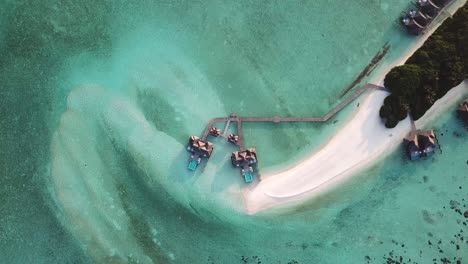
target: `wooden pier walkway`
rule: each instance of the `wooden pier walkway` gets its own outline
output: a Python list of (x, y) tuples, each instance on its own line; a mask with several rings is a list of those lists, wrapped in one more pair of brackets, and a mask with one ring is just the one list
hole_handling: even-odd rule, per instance
[(385, 88), (377, 85), (368, 83), (365, 86), (358, 90), (351, 96), (339, 104), (323, 117), (277, 117), (279, 116), (271, 117), (238, 117), (234, 114), (232, 114), (228, 117), (220, 117), (214, 118), (210, 120), (206, 127), (203, 135), (202, 140), (206, 141), (211, 129), (215, 123), (222, 122), (227, 122), (224, 131), (223, 136), (226, 136), (231, 122), (236, 122), (237, 124), (238, 141), (237, 144), (241, 150), (244, 150), (242, 126), (242, 122), (271, 122), (275, 123), (290, 122), (326, 122), (346, 106), (353, 101), (358, 97), (365, 92), (370, 89), (375, 89), (382, 90), (386, 91)]

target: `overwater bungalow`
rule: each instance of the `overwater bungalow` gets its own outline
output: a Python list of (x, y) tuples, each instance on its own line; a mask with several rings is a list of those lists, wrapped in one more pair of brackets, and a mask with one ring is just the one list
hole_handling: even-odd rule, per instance
[(220, 129), (215, 127), (211, 127), (210, 132), (209, 130), (210, 135), (215, 136), (213, 137), (217, 137), (221, 135), (221, 131)]
[(194, 152), (199, 153), (203, 157), (209, 158), (211, 156), (213, 149), (213, 143), (206, 141), (206, 142), (202, 140), (196, 136), (191, 136), (189, 139), (189, 143), (187, 148), (190, 152)]
[(434, 154), (436, 146), (435, 139), (435, 135), (433, 129), (429, 131), (420, 133), (418, 136), (419, 144), (424, 156), (430, 156)]
[(206, 142), (202, 140), (196, 136), (190, 136), (189, 141), (187, 146), (187, 150), (193, 154), (189, 157), (189, 162), (188, 169), (194, 171), (201, 161), (201, 158), (208, 158), (211, 156), (213, 149), (213, 144), (210, 142), (206, 141)]
[(256, 152), (255, 148), (249, 148), (249, 149), (242, 151), (238, 151), (232, 152), (231, 159), (232, 165), (236, 167), (242, 167), (241, 173), (244, 178), (244, 180), (247, 184), (253, 180), (253, 169), (251, 166), (255, 165), (257, 163), (257, 159)]
[(422, 157), (429, 157), (433, 155), (435, 151), (436, 146), (435, 139), (435, 135), (433, 130), (423, 132), (411, 132), (409, 136), (404, 140), (406, 144), (406, 152), (410, 160), (416, 160)]
[(419, 142), (417, 136), (417, 134), (414, 134), (406, 138), (405, 139), (406, 144), (407, 142), (406, 151), (408, 156), (411, 160), (415, 160), (420, 158), (422, 153), (421, 149), (420, 151)]
[(464, 124), (468, 124), (468, 98), (461, 103), (460, 104), (457, 110), (457, 114), (460, 119), (466, 123)]
[(249, 149), (242, 151), (238, 151), (232, 152), (231, 159), (233, 166), (238, 167), (245, 165), (253, 165), (257, 163), (257, 159), (256, 150), (255, 148), (249, 148)]
[(430, 21), (430, 19), (420, 11), (418, 10), (411, 10), (408, 12), (408, 16), (414, 20), (415, 22), (423, 27), (426, 27)]
[(239, 139), (238, 135), (232, 134), (231, 133), (228, 137), (228, 141), (234, 144), (238, 144), (237, 143)]
[(406, 16), (401, 17), (400, 21), (403, 26), (405, 27), (408, 32), (414, 35), (418, 35), (423, 31), (425, 27), (417, 22), (417, 21), (408, 15), (404, 15)]
[(417, 3), (418, 8), (419, 6), (420, 11), (424, 13), (427, 16), (431, 18), (435, 17), (439, 12), (441, 8), (432, 1), (430, 0), (418, 0)]

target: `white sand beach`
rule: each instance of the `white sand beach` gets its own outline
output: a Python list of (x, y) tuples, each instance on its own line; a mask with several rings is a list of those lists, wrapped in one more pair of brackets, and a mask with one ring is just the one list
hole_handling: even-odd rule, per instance
[(326, 190), (338, 183), (357, 170), (370, 163), (384, 152), (398, 145), (402, 139), (411, 129), (411, 124), (409, 118), (399, 123), (395, 129), (386, 129), (382, 122), (377, 111), (388, 93), (383, 91), (372, 91), (361, 105), (359, 110), (354, 116), (324, 147), (304, 161), (288, 170), (271, 176), (261, 181), (253, 190), (246, 192), (246, 208), (248, 213), (254, 213), (260, 210), (288, 203), (300, 202)]
[[(409, 117), (402, 121), (393, 129), (385, 128), (377, 111), (388, 93), (376, 90), (371, 92), (360, 106), (358, 111), (349, 121), (324, 147), (304, 161), (288, 170), (269, 176), (252, 189), (245, 192), (246, 210), (250, 214), (272, 207), (297, 204), (333, 187), (357, 171), (366, 167), (383, 155), (392, 151), (401, 144), (402, 140), (411, 130), (411, 123)], [(439, 113), (451, 107), (468, 94), (468, 81), (464, 81), (458, 86), (452, 89), (442, 98), (436, 102), (426, 115), (416, 122), (417, 128), (422, 128)]]
[[(367, 167), (386, 153), (389, 153), (401, 144), (402, 140), (411, 130), (411, 122), (409, 117), (402, 121), (393, 129), (386, 129), (378, 113), (384, 99), (389, 94), (385, 91), (373, 90), (362, 96), (366, 96), (349, 121), (319, 150), (298, 164), (285, 171), (265, 177), (253, 188), (245, 190), (244, 194), (246, 211), (249, 215), (268, 208), (291, 206), (296, 205), (334, 187), (357, 171)], [(419, 129), (430, 121), (432, 117), (449, 107), (468, 94), (467, 80), (451, 91), (434, 105), (416, 124)], [(391, 68), (403, 64), (428, 38), (441, 22), (441, 20), (417, 41), (396, 61), (381, 68), (379, 74), (370, 82), (382, 84), (386, 74)]]

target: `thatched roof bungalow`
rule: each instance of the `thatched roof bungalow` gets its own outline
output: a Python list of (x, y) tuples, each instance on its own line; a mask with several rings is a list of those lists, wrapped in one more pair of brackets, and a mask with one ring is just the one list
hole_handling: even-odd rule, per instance
[(431, 18), (435, 17), (437, 15), (441, 8), (432, 1), (430, 0), (418, 0), (417, 3), (417, 5), (422, 12), (427, 16)]
[(228, 137), (228, 141), (234, 144), (238, 144), (237, 143), (239, 140), (239, 136), (234, 134), (230, 134)]
[(406, 152), (408, 156), (411, 160), (416, 160), (420, 158), (422, 153), (419, 146), (419, 140), (418, 142), (417, 134), (414, 134), (410, 136), (406, 138), (405, 137), (406, 147)]
[(215, 137), (217, 137), (221, 135), (221, 129), (215, 127), (211, 127), (209, 132), (210, 134), (211, 135)]
[(425, 156), (429, 156), (433, 154), (435, 151), (436, 144), (435, 139), (435, 135), (433, 130), (431, 130), (429, 131), (420, 133), (418, 136), (419, 144), (420, 144), (420, 148)]
[(411, 10), (408, 12), (408, 16), (413, 19), (416, 23), (424, 27), (426, 27), (430, 20), (429, 18), (420, 11), (418, 10)]
[(401, 24), (405, 27), (408, 32), (415, 35), (419, 35), (424, 29), (425, 27), (417, 22), (412, 18), (408, 15), (406, 15), (400, 18), (402, 19), (400, 20)]
[(196, 136), (192, 136), (189, 138), (189, 142), (187, 147), (188, 151), (189, 151), (195, 154), (198, 154), (203, 157), (209, 158), (211, 156), (213, 149), (213, 143), (206, 141), (206, 142), (202, 140)]
[(238, 151), (232, 152), (231, 157), (231, 161), (234, 167), (240, 167), (252, 165), (257, 163), (257, 159), (256, 152), (255, 148), (249, 148), (249, 149), (242, 151)]
[(411, 132), (409, 136), (404, 139), (406, 146), (406, 152), (408, 156), (411, 160), (416, 160), (422, 157), (428, 157), (433, 155), (435, 151), (436, 146), (435, 137), (433, 130), (423, 132)]

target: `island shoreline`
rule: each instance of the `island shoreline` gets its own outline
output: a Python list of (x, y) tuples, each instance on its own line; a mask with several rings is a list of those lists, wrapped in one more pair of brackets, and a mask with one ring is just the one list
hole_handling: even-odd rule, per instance
[[(378, 115), (378, 110), (388, 93), (381, 91), (372, 91), (365, 95), (359, 109), (350, 115), (350, 117), (337, 132), (319, 149), (287, 169), (269, 174), (255, 186), (245, 189), (243, 193), (244, 206), (246, 214), (254, 214), (260, 211), (272, 208), (290, 207), (311, 199), (316, 196), (326, 192), (343, 183), (353, 174), (366, 168), (383, 158), (382, 154), (392, 152), (411, 129), (411, 123), (408, 117), (392, 129), (386, 129)], [(418, 50), (447, 17), (438, 20), (422, 37), (416, 41), (397, 59), (390, 63), (382, 65), (378, 74), (369, 81), (381, 85), (386, 74), (394, 67), (404, 64), (411, 55)], [(340, 152), (340, 143), (346, 142), (346, 133), (359, 137), (361, 141), (355, 144), (357, 149), (368, 143), (378, 143), (378, 145), (367, 148), (351, 154), (362, 156), (355, 156), (351, 163), (340, 165), (329, 163), (335, 161), (343, 161), (333, 156), (333, 151)], [(452, 104), (468, 91), (467, 81), (466, 80), (440, 99), (436, 103), (421, 119), (416, 122), (417, 126), (422, 127), (429, 121), (429, 117)], [(362, 130), (366, 128), (376, 128), (371, 134), (367, 135)], [(465, 3), (464, 1), (453, 7), (455, 11)], [(386, 140), (381, 133), (389, 133)], [(386, 130), (379, 131), (379, 127)], [(358, 125), (352, 124), (362, 122)]]

